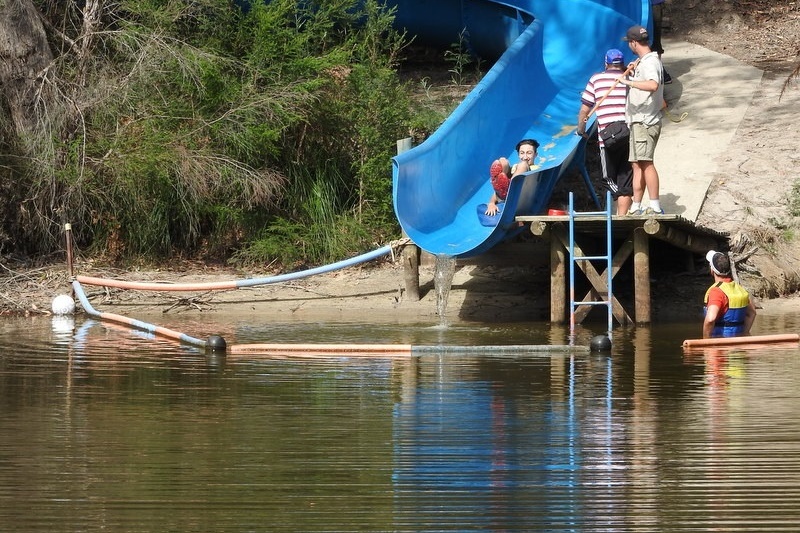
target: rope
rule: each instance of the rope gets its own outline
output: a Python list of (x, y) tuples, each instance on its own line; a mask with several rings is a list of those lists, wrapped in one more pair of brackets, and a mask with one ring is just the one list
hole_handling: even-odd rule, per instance
[(684, 112), (680, 114), (680, 116), (676, 118), (675, 116), (670, 113), (669, 108), (665, 106), (664, 110), (665, 114), (671, 121), (675, 123), (679, 123), (683, 121), (688, 116), (688, 112)]
[[(414, 244), (412, 240), (408, 237), (403, 237), (396, 240), (390, 241), (389, 245), (391, 249), (391, 258), (393, 263), (396, 262), (396, 253), (401, 253), (404, 246), (410, 245)], [(394, 250), (397, 249), (397, 252)]]
[(391, 242), (389, 244), (393, 247), (397, 246), (398, 247), (407, 245), (412, 242), (410, 238), (408, 237), (403, 237), (401, 238), (396, 240), (390, 241)]

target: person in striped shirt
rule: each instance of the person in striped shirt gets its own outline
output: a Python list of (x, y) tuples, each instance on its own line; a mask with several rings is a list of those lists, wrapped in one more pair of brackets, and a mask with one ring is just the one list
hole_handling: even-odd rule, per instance
[(633, 192), (632, 179), (632, 168), (629, 160), (629, 145), (626, 141), (611, 149), (607, 149), (599, 133), (612, 123), (625, 121), (627, 90), (626, 86), (617, 82), (625, 69), (623, 53), (617, 49), (609, 49), (605, 56), (605, 70), (591, 76), (581, 96), (581, 106), (579, 111), (577, 134), (584, 136), (587, 122), (590, 114), (595, 107), (597, 117), (600, 158), (603, 179), (617, 204), (617, 215), (626, 215), (631, 206)]

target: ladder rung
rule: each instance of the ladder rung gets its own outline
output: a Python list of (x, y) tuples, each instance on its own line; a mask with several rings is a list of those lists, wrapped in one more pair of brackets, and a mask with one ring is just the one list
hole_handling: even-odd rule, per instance
[(608, 305), (612, 302), (608, 301), (593, 301), (589, 302), (575, 302), (573, 305), (576, 307), (582, 305), (594, 306), (597, 305)]
[(578, 256), (574, 258), (575, 261), (586, 260), (608, 260), (608, 255), (603, 255), (605, 256)]

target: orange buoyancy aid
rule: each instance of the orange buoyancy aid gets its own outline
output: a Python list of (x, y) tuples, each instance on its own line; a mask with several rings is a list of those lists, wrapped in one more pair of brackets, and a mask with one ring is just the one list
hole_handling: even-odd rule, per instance
[(749, 303), (749, 295), (745, 289), (738, 283), (734, 281), (727, 282), (718, 282), (712, 285), (706, 292), (704, 299), (704, 315), (707, 311), (707, 307), (710, 291), (716, 287), (723, 291), (728, 299), (728, 308), (725, 313), (717, 317), (712, 333), (712, 337), (731, 337), (739, 335), (744, 332), (744, 323)]

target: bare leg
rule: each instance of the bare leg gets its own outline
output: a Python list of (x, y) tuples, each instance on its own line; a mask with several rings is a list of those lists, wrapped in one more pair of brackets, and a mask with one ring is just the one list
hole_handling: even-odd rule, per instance
[(629, 196), (619, 196), (617, 199), (617, 215), (623, 216), (627, 214), (631, 207), (632, 202), (632, 198)]
[(643, 182), (645, 183), (649, 196), (650, 200), (659, 200), (659, 177), (655, 166), (652, 161), (640, 161), (639, 164), (641, 167), (643, 175)]
[(644, 196), (645, 184), (644, 173), (641, 165), (646, 162), (639, 161), (631, 163), (633, 172), (632, 182), (633, 192), (633, 202), (641, 202)]
[(504, 157), (502, 157), (497, 160), (501, 163), (501, 164), (503, 168), (503, 173), (505, 173), (510, 179), (510, 175), (511, 167), (508, 159)]

